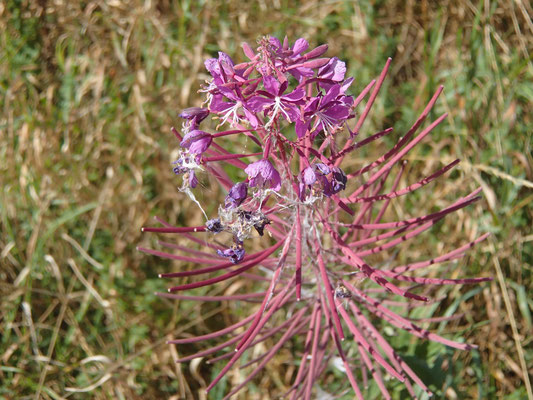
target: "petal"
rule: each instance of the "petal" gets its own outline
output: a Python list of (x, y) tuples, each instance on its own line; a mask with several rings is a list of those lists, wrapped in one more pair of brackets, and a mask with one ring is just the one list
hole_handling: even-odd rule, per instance
[[(223, 52), (218, 52), (219, 55), (218, 60), (219, 61), (222, 63), (226, 64), (228, 66), (232, 67), (234, 66), (234, 62), (233, 61), (229, 55)], [(234, 69), (232, 68), (231, 68), (232, 70)]]
[(247, 109), (247, 107), (243, 107), (243, 110), (247, 120), (253, 128), (257, 128), (259, 125), (259, 121), (255, 115), (254, 113)]
[(197, 123), (199, 123), (205, 119), (209, 114), (209, 110), (205, 108), (197, 107), (192, 107), (182, 110), (182, 112), (178, 114), (181, 118), (189, 120), (196, 119)]
[(312, 166), (304, 169), (303, 174), (303, 182), (307, 185), (313, 185), (316, 181), (317, 177), (313, 167)]
[(290, 93), (282, 96), (280, 97), (284, 100), (295, 102), (300, 100), (304, 98), (305, 94), (305, 90), (302, 88), (298, 89), (297, 89)]
[(274, 96), (278, 96), (280, 88), (280, 84), (273, 76), (269, 75), (263, 77), (263, 83), (265, 90)]
[(206, 68), (210, 73), (212, 76), (219, 75), (219, 71), (218, 60), (214, 58), (211, 58), (204, 61), (204, 64)]
[(261, 96), (254, 96), (247, 101), (247, 104), (250, 109), (255, 112), (259, 112), (263, 110), (266, 107), (274, 103), (275, 102), (271, 99), (266, 98)]
[(351, 85), (354, 80), (354, 78), (352, 77), (350, 77), (344, 81), (341, 86), (341, 93), (345, 93), (346, 91)]
[(185, 148), (189, 148), (193, 142), (206, 137), (211, 136), (209, 133), (199, 130), (192, 130), (185, 135), (180, 143), (180, 146)]
[(246, 167), (244, 171), (249, 177), (249, 187), (261, 186), (268, 183), (271, 188), (276, 191), (281, 188), (281, 180), (280, 176), (278, 172), (272, 165), (270, 161), (266, 159), (263, 159), (256, 162), (250, 164)]
[(307, 103), (304, 108), (304, 113), (307, 113), (314, 114), (318, 108), (321, 98), (317, 97), (311, 97), (307, 102)]
[(272, 176), (269, 183), (272, 190), (277, 191), (279, 191), (281, 188), (281, 179), (280, 175), (277, 170), (273, 169), (272, 174)]
[(336, 120), (339, 122), (344, 120), (348, 118), (350, 111), (349, 107), (342, 105), (336, 105), (331, 107), (330, 107), (323, 111), (323, 114), (327, 115), (327, 116)]
[(311, 77), (314, 75), (314, 71), (310, 68), (304, 67), (297, 67), (299, 68), (294, 68), (289, 70), (289, 72), (299, 81), (297, 82), (301, 82), (302, 78), (305, 77)]
[(288, 116), (288, 119), (285, 115), (286, 119), (290, 122), (293, 122), (299, 120), (301, 116), (299, 107), (291, 103), (282, 103), (283, 108), (285, 112)]
[(309, 125), (310, 121), (302, 121), (301, 119), (297, 119), (295, 125), (295, 131), (297, 135), (298, 138), (300, 138), (304, 137), (309, 127)]
[(339, 60), (338, 59), (336, 63), (335, 62), (334, 73), (331, 79), (335, 81), (342, 81), (344, 78), (346, 71), (346, 67), (345, 63)]
[(247, 186), (246, 182), (239, 182), (233, 186), (228, 193), (225, 200), (225, 208), (235, 208), (239, 206), (246, 199), (247, 195)]
[(194, 170), (190, 170), (189, 173), (189, 185), (191, 188), (195, 188), (196, 187), (198, 183), (198, 179), (196, 177)]
[(331, 86), (324, 97), (322, 99), (321, 103), (323, 106), (335, 100), (338, 96), (340, 92), (340, 88), (341, 88), (339, 84), (334, 84), (336, 85)]
[(211, 111), (216, 113), (221, 112), (226, 110), (234, 105), (234, 103), (227, 102), (223, 101), (224, 98), (225, 97), (219, 94), (218, 95), (214, 95), (210, 104), (210, 109)]
[(328, 63), (319, 69), (318, 74), (319, 77), (336, 81), (342, 81), (346, 72), (346, 67), (344, 62), (340, 61), (337, 57), (332, 57)]
[(259, 175), (263, 175), (263, 171), (270, 166), (272, 168), (271, 163), (267, 160), (263, 159), (256, 162), (250, 164), (246, 167), (244, 171), (249, 177), (250, 178), (254, 178)]
[(316, 163), (315, 166), (315, 171), (323, 175), (327, 175), (331, 172), (330, 168), (326, 165), (322, 163)]
[(192, 142), (189, 148), (190, 153), (193, 154), (201, 154), (207, 150), (210, 145), (212, 141), (212, 139), (211, 135), (207, 136), (199, 139)]

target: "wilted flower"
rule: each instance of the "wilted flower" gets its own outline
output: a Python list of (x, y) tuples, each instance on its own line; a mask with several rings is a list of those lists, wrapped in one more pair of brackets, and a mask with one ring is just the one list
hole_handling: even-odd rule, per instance
[(215, 233), (219, 233), (223, 231), (224, 229), (224, 227), (221, 222), (220, 219), (216, 218), (215, 219), (211, 219), (206, 222), (206, 229), (211, 232)]
[(247, 196), (248, 190), (248, 186), (246, 182), (239, 182), (232, 186), (225, 200), (225, 208), (235, 208), (241, 205)]
[(210, 145), (212, 141), (212, 135), (206, 132), (198, 130), (192, 130), (186, 134), (180, 144), (181, 147), (188, 149), (191, 154), (199, 155), (205, 152)]
[(244, 171), (248, 175), (249, 179), (248, 185), (251, 187), (267, 188), (271, 188), (272, 190), (279, 191), (281, 187), (281, 179), (279, 174), (268, 159), (262, 159), (247, 166)]
[[(340, 167), (347, 156), (357, 160), (358, 149), (390, 133), (392, 128), (364, 137), (361, 129), (385, 78), (390, 62), (389, 58), (378, 80), (371, 81), (356, 98), (346, 93), (354, 78), (345, 79), (346, 64), (336, 58), (320, 58), (328, 48), (325, 44), (309, 51), (307, 41), (299, 39), (291, 46), (288, 40), (269, 37), (260, 40), (256, 52), (246, 43), (243, 48), (248, 61), (237, 65), (225, 52), (204, 63), (212, 77), (203, 90), (208, 108), (189, 108), (180, 115), (187, 120), (184, 137), (174, 130), (182, 146), (173, 171), (184, 176), (183, 189), (200, 208), (192, 190), (197, 186), (196, 173), (209, 174), (228, 192), (216, 215), (206, 216), (205, 226), (177, 227), (158, 219), (162, 227), (142, 228), (146, 231), (179, 234), (195, 243), (207, 245), (210, 251), (162, 242), (179, 253), (140, 248), (144, 252), (166, 258), (208, 265), (201, 268), (161, 274), (165, 278), (205, 275), (216, 271), (220, 274), (169, 288), (168, 298), (192, 299), (174, 292), (212, 285), (239, 277), (269, 281), (266, 292), (195, 297), (200, 301), (243, 300), (263, 299), (249, 317), (216, 332), (195, 338), (188, 337), (169, 341), (175, 344), (185, 344), (231, 335), (224, 343), (181, 358), (180, 362), (224, 352), (209, 362), (229, 359), (207, 388), (209, 392), (241, 358), (244, 352), (275, 335), (276, 343), (245, 364), (254, 367), (250, 374), (227, 394), (228, 399), (246, 385), (283, 347), (292, 349), (295, 360), (284, 360), (296, 370), (284, 395), (294, 398), (315, 398), (320, 375), (333, 367), (343, 371), (357, 398), (362, 399), (361, 386), (371, 374), (385, 398), (390, 398), (385, 383), (390, 376), (402, 381), (411, 395), (415, 396), (414, 383), (431, 395), (428, 387), (402, 359), (372, 322), (372, 318), (383, 320), (396, 329), (458, 349), (470, 349), (475, 346), (448, 340), (391, 309), (391, 303), (407, 309), (413, 304), (430, 304), (424, 285), (470, 284), (485, 281), (490, 278), (441, 279), (416, 276), (413, 272), (435, 264), (457, 259), (487, 235), (436, 257), (403, 265), (372, 266), (370, 256), (381, 255), (425, 231), (449, 214), (478, 201), (480, 189), (431, 214), (389, 222), (381, 221), (392, 200), (422, 187), (457, 165), (458, 159), (423, 179), (398, 190), (407, 153), (446, 118), (443, 114), (417, 134), (443, 89), (438, 89), (414, 124), (393, 147), (382, 156), (358, 169)], [(232, 130), (210, 133), (198, 130), (198, 124), (210, 115), (221, 121), (217, 128), (227, 124)], [(244, 252), (250, 238), (259, 235), (264, 246), (261, 250)], [(241, 141), (246, 149), (256, 147), (257, 153), (229, 152)], [(223, 141), (236, 137), (231, 146), (226, 148)], [(293, 347), (292, 339), (302, 341), (302, 346)], [(365, 97), (365, 109), (355, 111)], [(393, 176), (392, 185), (384, 185), (388, 176)], [(231, 241), (221, 246), (224, 234)], [(240, 176), (237, 182), (232, 182), (231, 176)], [(213, 258), (213, 252), (225, 260)], [(199, 232), (203, 235), (201, 239), (193, 235)]]
[(244, 251), (243, 243), (240, 241), (236, 241), (230, 248), (223, 250), (217, 250), (217, 254), (223, 257), (230, 259), (232, 263), (236, 264), (240, 262), (243, 258), (245, 254), (245, 249)]

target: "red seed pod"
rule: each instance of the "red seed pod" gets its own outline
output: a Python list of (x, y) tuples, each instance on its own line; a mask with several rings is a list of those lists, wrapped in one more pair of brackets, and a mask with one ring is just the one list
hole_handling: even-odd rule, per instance
[(308, 60), (312, 58), (319, 57), (325, 53), (328, 49), (328, 45), (327, 44), (323, 44), (317, 47), (305, 54), (303, 56), (304, 59)]

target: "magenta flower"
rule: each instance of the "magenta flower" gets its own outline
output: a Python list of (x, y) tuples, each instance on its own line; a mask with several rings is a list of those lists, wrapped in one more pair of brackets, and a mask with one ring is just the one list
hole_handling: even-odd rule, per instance
[(331, 85), (325, 96), (321, 94), (318, 96), (310, 99), (306, 105), (304, 111), (304, 121), (298, 120), (295, 126), (296, 133), (299, 138), (304, 137), (311, 125), (311, 137), (313, 138), (320, 132), (325, 131), (332, 134), (335, 133), (350, 116), (350, 111), (354, 99), (350, 96), (345, 96), (342, 88), (339, 84)]
[(281, 187), (281, 179), (279, 174), (276, 170), (272, 165), (270, 161), (266, 159), (262, 159), (247, 166), (244, 171), (249, 177), (249, 181), (248, 185), (251, 187), (270, 188), (275, 191), (279, 191)]
[[(182, 146), (173, 171), (184, 178), (182, 189), (205, 216), (205, 225), (180, 228), (158, 218), (161, 227), (142, 228), (146, 231), (181, 235), (180, 243), (159, 242), (170, 251), (140, 248), (144, 253), (203, 266), (160, 274), (164, 278), (198, 277), (190, 282), (182, 282), (157, 295), (173, 299), (208, 301), (230, 301), (252, 302), (249, 316), (220, 330), (197, 337), (182, 337), (168, 342), (180, 346), (180, 363), (207, 356), (210, 363), (224, 360), (225, 364), (205, 389), (209, 392), (248, 353), (244, 367), (250, 367), (248, 375), (226, 393), (227, 400), (248, 384), (281, 349), (289, 349), (294, 358), (283, 362), (295, 372), (286, 388), (270, 395), (301, 399), (319, 398), (318, 385), (321, 375), (334, 379), (333, 370), (342, 371), (347, 379), (335, 385), (341, 392), (352, 390), (356, 398), (364, 399), (362, 388), (372, 378), (385, 398), (390, 398), (386, 382), (392, 378), (402, 381), (412, 398), (416, 395), (415, 385), (431, 396), (429, 388), (392, 347), (372, 321), (379, 319), (395, 330), (402, 330), (423, 340), (431, 340), (456, 349), (468, 350), (476, 346), (451, 340), (436, 333), (429, 320), (415, 321), (409, 318), (409, 309), (434, 304), (431, 288), (437, 285), (473, 284), (491, 280), (485, 277), (448, 279), (420, 276), (430, 266), (459, 259), (488, 233), (453, 250), (425, 259), (411, 258), (406, 265), (398, 265), (395, 256), (387, 265), (373, 265), (376, 256), (390, 258), (390, 252), (427, 230), (450, 214), (479, 200), (479, 189), (430, 214), (404, 217), (388, 221), (389, 205), (397, 199), (429, 184), (459, 163), (455, 160), (422, 179), (400, 188), (408, 153), (447, 117), (445, 113), (421, 129), (443, 89), (438, 89), (411, 128), (382, 156), (358, 168), (347, 168), (355, 163), (343, 164), (346, 158), (361, 160), (358, 150), (391, 133), (392, 128), (372, 134), (361, 131), (391, 64), (388, 60), (380, 76), (355, 97), (347, 94), (353, 78), (345, 79), (346, 64), (336, 58), (320, 58), (328, 48), (325, 44), (307, 52), (309, 45), (303, 38), (293, 44), (270, 37), (260, 39), (257, 50), (244, 43), (243, 49), (249, 61), (235, 65), (225, 52), (205, 63), (212, 77), (204, 90), (210, 109), (187, 109), (181, 115), (187, 122), (184, 138), (174, 130)], [(209, 217), (193, 194), (198, 190), (196, 172), (206, 173), (228, 193), (221, 205), (208, 207)], [(241, 292), (228, 294), (190, 296), (178, 293), (186, 290), (233, 282), (242, 278), (247, 284), (234, 286), (247, 289), (253, 280), (266, 289), (258, 293)], [(210, 134), (197, 129), (198, 124), (209, 116), (228, 123), (233, 129)], [(253, 143), (261, 148), (262, 152), (250, 154), (239, 150)], [(206, 341), (206, 347), (193, 354), (187, 344)], [(233, 182), (230, 176), (248, 176), (245, 182)], [(225, 336), (220, 345), (210, 343)], [(364, 109), (356, 109), (365, 98)]]
[(270, 119), (264, 127), (269, 127), (276, 118), (281, 115), (289, 122), (293, 122), (299, 119), (300, 115), (300, 111), (298, 105), (302, 105), (302, 100), (305, 95), (304, 89), (296, 89), (288, 94), (283, 94), (288, 86), (288, 80), (281, 83), (277, 81), (274, 77), (267, 75), (263, 77), (264, 91), (257, 91), (262, 96), (253, 96), (248, 102), (250, 108), (256, 112), (262, 111), (266, 109), (270, 114)]
[(219, 56), (218, 59), (213, 58), (205, 61), (206, 68), (212, 76), (216, 85), (221, 86), (229, 82), (237, 76), (242, 76), (241, 72), (235, 70), (233, 61), (230, 56), (223, 52), (219, 52)]

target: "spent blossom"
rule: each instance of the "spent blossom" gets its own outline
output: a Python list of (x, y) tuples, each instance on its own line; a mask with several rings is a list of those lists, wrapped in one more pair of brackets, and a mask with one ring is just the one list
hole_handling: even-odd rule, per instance
[[(372, 321), (378, 319), (421, 339), (435, 341), (456, 349), (471, 349), (476, 346), (446, 338), (420, 325), (398, 309), (409, 310), (412, 305), (423, 306), (435, 303), (430, 297), (432, 286), (480, 283), (491, 278), (430, 278), (416, 274), (433, 265), (458, 259), (488, 234), (433, 258), (412, 260), (407, 265), (387, 264), (373, 265), (374, 256), (389, 257), (396, 247), (419, 235), (450, 214), (479, 200), (479, 189), (430, 214), (385, 222), (389, 205), (398, 198), (426, 186), (459, 163), (455, 160), (422, 179), (398, 189), (406, 166), (406, 154), (446, 118), (446, 113), (422, 128), (443, 89), (439, 87), (410, 129), (383, 156), (365, 164), (357, 150), (391, 133), (392, 128), (372, 134), (361, 131), (392, 61), (387, 61), (379, 77), (367, 84), (357, 97), (347, 93), (355, 80), (346, 77), (346, 63), (335, 57), (326, 58), (327, 44), (309, 50), (309, 43), (301, 38), (292, 43), (268, 36), (259, 40), (257, 48), (242, 44), (247, 61), (237, 64), (224, 52), (204, 63), (211, 77), (203, 89), (206, 107), (185, 109), (180, 115), (186, 122), (183, 134), (173, 130), (180, 143), (179, 157), (174, 163), (174, 173), (183, 176), (182, 190), (201, 208), (207, 220), (203, 226), (179, 227), (158, 218), (161, 227), (144, 227), (144, 231), (178, 235), (190, 241), (190, 246), (160, 243), (173, 251), (138, 248), (143, 252), (157, 256), (207, 266), (160, 274), (165, 278), (198, 277), (194, 281), (177, 285), (158, 295), (173, 299), (195, 299), (199, 301), (262, 301), (252, 306), (250, 316), (218, 331), (198, 337), (177, 338), (168, 342), (180, 345), (229, 337), (220, 344), (180, 357), (178, 363), (209, 356), (211, 363), (224, 360), (225, 364), (205, 389), (209, 392), (248, 353), (249, 375), (225, 394), (228, 399), (248, 384), (282, 348), (291, 349), (294, 359), (284, 360), (296, 369), (281, 395), (294, 399), (317, 399), (321, 376), (333, 369), (341, 370), (349, 379), (341, 383), (359, 399), (363, 399), (362, 387), (372, 378), (385, 398), (391, 398), (385, 383), (391, 378), (401, 381), (413, 398), (416, 385), (431, 396), (428, 386), (402, 359)], [(265, 284), (265, 291), (258, 293), (238, 293), (190, 297), (179, 292), (212, 285), (229, 285), (238, 278)], [(197, 175), (217, 182), (227, 194), (218, 207), (208, 207), (210, 216), (193, 194), (201, 190)], [(272, 346), (255, 347), (272, 337), (276, 338)], [(219, 125), (210, 130), (208, 116)], [(180, 354), (188, 352), (186, 347), (180, 347)], [(365, 98), (364, 108), (358, 107)]]

